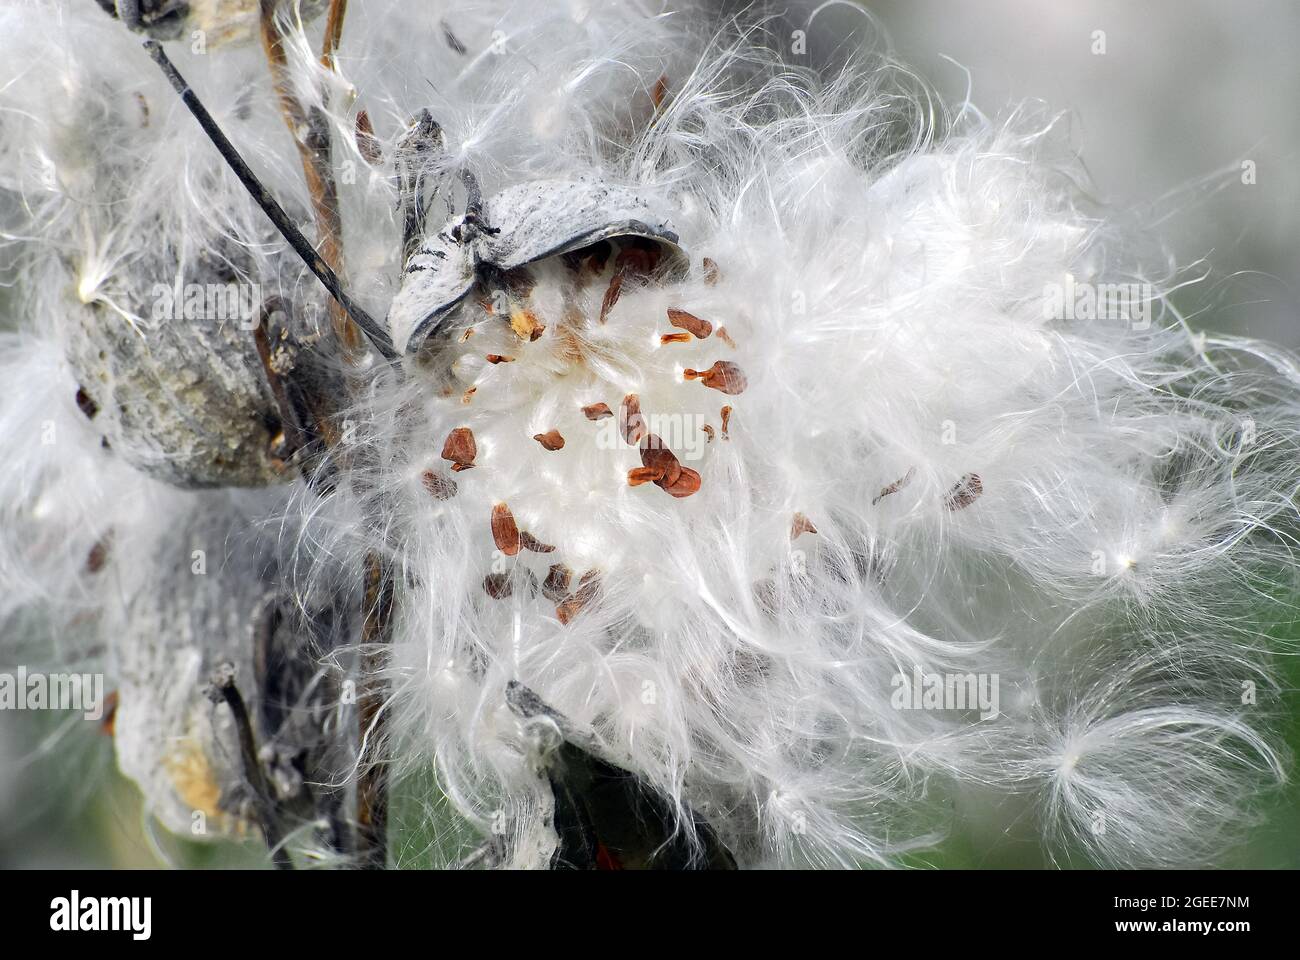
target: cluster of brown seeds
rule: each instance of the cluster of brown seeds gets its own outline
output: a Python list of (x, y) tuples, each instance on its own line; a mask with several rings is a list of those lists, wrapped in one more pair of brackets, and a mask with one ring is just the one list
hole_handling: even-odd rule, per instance
[[(598, 321), (604, 324), (629, 281), (643, 282), (655, 274), (664, 252), (656, 241), (630, 237), (617, 245), (605, 240), (563, 256), (564, 263), (584, 281), (604, 274), (612, 258), (614, 270), (601, 300)], [(637, 394), (627, 394), (617, 410), (623, 440), (639, 450), (641, 465), (628, 473), (628, 485), (654, 484), (675, 498), (686, 498), (701, 489), (701, 474), (683, 465), (660, 437), (648, 431)], [(599, 593), (600, 572), (588, 569), (573, 586), (573, 573), (560, 563), (552, 565), (543, 584), (523, 567), (509, 573), (494, 572), (485, 578), (483, 586), (490, 598), (505, 599), (525, 587), (531, 595), (539, 591), (556, 604), (556, 615), (567, 624)], [(548, 328), (527, 305), (535, 281), (528, 271), (521, 269), (504, 276), (504, 305), (498, 297), (482, 297), (478, 301), (487, 315), (503, 315), (522, 344), (536, 342)], [(520, 530), (508, 505), (500, 502), (491, 509), (490, 528), (496, 548), (506, 557), (516, 557), (521, 550), (551, 554), (556, 548)], [(664, 345), (704, 340), (714, 336), (734, 349), (735, 343), (723, 328), (684, 309), (667, 309), (667, 318), (674, 331), (660, 335)], [(686, 370), (683, 377), (732, 397), (746, 389), (746, 375), (736, 363), (723, 360), (702, 371)], [(476, 467), (477, 445), (469, 427), (457, 427), (446, 436), (441, 455), (454, 473)], [(446, 502), (458, 493), (456, 480), (434, 470), (425, 470), (420, 480), (433, 497)], [(532, 435), (546, 452), (563, 451), (567, 441), (557, 428)], [(599, 401), (580, 408), (587, 421), (601, 421), (617, 415), (607, 402)], [(713, 286), (721, 276), (716, 263), (706, 257), (703, 263), (704, 281)], [(721, 439), (729, 439), (731, 406), (721, 406)], [(489, 365), (515, 362), (514, 356), (490, 352), (484, 356)], [(799, 514), (791, 536), (817, 529)], [(469, 403), (477, 388), (471, 387), (462, 394), (462, 403)], [(459, 339), (464, 344), (475, 331), (471, 326)], [(704, 425), (710, 442), (716, 437), (712, 425)]]

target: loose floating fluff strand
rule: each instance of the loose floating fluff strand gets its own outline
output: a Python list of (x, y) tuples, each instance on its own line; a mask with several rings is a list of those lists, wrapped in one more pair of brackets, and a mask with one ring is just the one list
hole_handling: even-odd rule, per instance
[[(296, 94), (328, 115), (335, 139), (349, 289), (381, 317), (402, 271), (390, 163), (409, 118), (428, 106), (446, 137), (439, 173), (472, 168), (486, 192), (547, 177), (623, 183), (669, 209), (690, 269), (667, 283), (616, 282), (614, 262), (543, 263), (502, 302), (468, 303), (473, 322), (397, 371), (378, 363), (341, 372), (357, 383), (331, 485), (281, 478), (249, 425), (270, 396), (238, 331), (154, 321), (143, 310), (153, 279), (235, 277), (320, 311), (324, 300), (193, 126), (125, 29), (88, 5), (36, 4), (0, 13), (7, 76), (0, 109), (8, 246), (24, 266), (18, 329), (5, 335), (0, 409), (3, 608), (8, 660), (99, 665), (118, 686), (117, 757), (165, 826), (185, 831), (196, 808), (237, 833), (242, 812), (220, 788), (237, 779), (229, 721), (199, 696), (208, 671), (225, 659), (250, 672), (253, 614), (272, 596), (292, 597), (293, 636), (347, 676), (356, 669), (359, 572), (378, 554), (398, 572), (382, 750), (416, 813), (394, 824), (423, 837), (506, 833), (505, 863), (542, 867), (555, 849), (547, 789), (505, 689), (519, 681), (683, 811), (696, 811), (746, 866), (895, 866), (949, 832), (961, 797), (992, 794), (1023, 799), (1053, 859), (1125, 866), (1214, 863), (1287, 766), (1272, 730), (1280, 701), (1271, 624), (1294, 617), (1300, 371), (1293, 357), (1257, 341), (1193, 335), (1170, 299), (1180, 275), (1152, 271), (1132, 238), (1087, 203), (1053, 122), (1023, 110), (992, 121), (965, 103), (946, 113), (922, 84), (885, 58), (865, 55), (822, 77), (783, 60), (767, 23), (713, 24), (695, 11), (640, 4), (375, 3), (349, 16), (336, 71), (315, 61), (320, 23), (292, 24), (289, 55)], [(239, 43), (176, 61), (273, 192), (303, 221), (309, 206), (293, 145), (280, 124), (257, 49)], [(1110, 283), (1149, 284), (1142, 322), (1048, 318), (1044, 292)], [(997, 711), (915, 709), (907, 684), (924, 675), (995, 678)], [(353, 134), (364, 108), (385, 166), (370, 167)], [(340, 797), (362, 765), (319, 751)], [(669, 453), (640, 455), (636, 413)], [(457, 863), (477, 841), (442, 844), (439, 863)], [(193, 551), (206, 549), (209, 577), (192, 574)]]

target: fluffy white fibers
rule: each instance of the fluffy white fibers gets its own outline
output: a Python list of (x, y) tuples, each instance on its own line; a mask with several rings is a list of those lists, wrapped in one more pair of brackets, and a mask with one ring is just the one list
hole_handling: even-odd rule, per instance
[[(318, 63), (320, 22), (291, 25), (289, 53), (297, 95), (326, 112), (335, 138), (348, 287), (379, 317), (402, 278), (393, 158), (409, 121), (425, 106), (441, 126), (446, 150), (428, 172), (443, 183), (428, 229), (459, 209), (449, 176), (471, 169), (486, 193), (547, 177), (626, 185), (669, 214), (690, 268), (661, 282), (623, 281), (614, 257), (543, 261), (497, 298), (469, 298), (448, 333), (402, 364), (355, 367), (334, 482), (238, 493), (183, 488), (265, 483), (270, 466), (233, 470), (204, 447), (216, 431), (235, 462), (252, 426), (213, 425), (213, 392), (254, 409), (268, 391), (234, 345), (186, 356), (197, 392), (136, 390), (154, 420), (185, 420), (194, 442), (163, 438), (118, 402), (86, 422), (71, 398), (99, 368), (71, 309), (97, 303), (95, 324), (154, 343), (165, 334), (139, 307), (155, 276), (201, 278), (203, 257), (297, 302), (323, 302), (121, 25), (82, 5), (46, 3), (0, 13), (7, 68), (0, 100), (0, 168), (18, 214), (8, 242), (31, 266), (20, 332), (6, 340), (0, 406), (3, 611), (11, 624), (39, 609), (86, 609), (112, 663), (155, 669), (157, 609), (132, 599), (162, 580), (186, 618), (185, 696), (217, 659), (241, 659), (247, 621), (212, 626), (218, 588), (251, 597), (263, 583), (285, 584), (302, 612), (356, 592), (368, 556), (383, 555), (398, 573), (384, 734), (394, 776), (446, 792), (454, 812), (426, 797), (428, 810), (505, 836), (508, 862), (541, 866), (555, 845), (530, 734), (505, 702), (508, 682), (524, 683), (617, 762), (711, 824), (744, 865), (889, 865), (951, 828), (953, 795), (970, 786), (1030, 797), (1051, 855), (1122, 866), (1211, 863), (1285, 767), (1269, 723), (1278, 702), (1268, 625), (1291, 609), (1300, 460), (1300, 375), (1294, 359), (1260, 342), (1194, 335), (1168, 298), (1180, 281), (1088, 202), (1054, 123), (1027, 111), (991, 121), (966, 104), (951, 113), (901, 68), (865, 53), (822, 77), (781, 58), (782, 35), (652, 3), (370, 3), (350, 12), (335, 70)], [(172, 56), (274, 194), (305, 220), (308, 198), (255, 45), (189, 54), (179, 42)], [(172, 826), (198, 802), (177, 792), (164, 746), (118, 745), (123, 764)], [(199, 587), (174, 571), (183, 531), (220, 528), (228, 577)], [(160, 738), (216, 739), (183, 697), (130, 728)], [(94, 586), (84, 558), (111, 529), (106, 573), (131, 589)], [(364, 108), (383, 158), (372, 166), (353, 133)], [(55, 445), (31, 439), (44, 418), (58, 423)], [(635, 441), (649, 432), (672, 454), (644, 454)]]

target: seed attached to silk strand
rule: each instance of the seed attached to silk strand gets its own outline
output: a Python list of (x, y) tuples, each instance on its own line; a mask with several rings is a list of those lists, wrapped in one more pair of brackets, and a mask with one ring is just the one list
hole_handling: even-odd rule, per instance
[(550, 553), (556, 550), (555, 546), (540, 541), (527, 531), (524, 531), (519, 533), (519, 542), (522, 549), (533, 552), (540, 553)]
[(516, 556), (520, 549), (520, 534), (515, 520), (507, 504), (498, 502), (492, 509), (491, 522), (491, 529), (495, 545), (506, 556)]
[(790, 536), (791, 541), (795, 540), (804, 533), (817, 534), (817, 529), (813, 523), (801, 512), (796, 512), (792, 522)]
[(950, 511), (962, 509), (974, 503), (983, 493), (982, 480), (978, 474), (971, 473), (963, 476), (959, 482), (950, 490), (945, 499), (945, 504)]
[(458, 493), (458, 486), (455, 481), (431, 470), (425, 470), (421, 476), (421, 482), (425, 489), (439, 501), (448, 501)]
[(708, 338), (714, 330), (711, 323), (683, 310), (673, 309), (668, 309), (667, 314), (670, 324), (675, 327), (686, 331), (698, 339)]
[(581, 408), (584, 415), (588, 420), (597, 421), (612, 417), (614, 414), (606, 403), (602, 402), (598, 402)]
[(558, 430), (553, 429), (545, 433), (541, 433), (534, 435), (533, 439), (537, 441), (543, 448), (549, 451), (557, 451), (561, 449), (565, 446), (565, 440)]
[(462, 427), (452, 430), (446, 439), (441, 454), (442, 458), (453, 462), (453, 471), (460, 471), (473, 467), (477, 452), (474, 435), (470, 429)]
[(699, 380), (704, 386), (731, 395), (738, 395), (747, 388), (747, 379), (739, 366), (729, 361), (717, 361), (708, 370), (702, 371), (687, 369), (682, 373), (685, 380)]
[(910, 483), (914, 476), (915, 472), (915, 467), (908, 470), (904, 476), (894, 481), (885, 487), (875, 496), (871, 502), (873, 506), (884, 498), (900, 491)]

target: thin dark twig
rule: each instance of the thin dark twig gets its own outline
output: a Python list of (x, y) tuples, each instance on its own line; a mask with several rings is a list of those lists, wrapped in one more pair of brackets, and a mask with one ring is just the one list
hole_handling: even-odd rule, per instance
[(147, 40), (143, 45), (167, 77), (172, 86), (236, 175), (284, 238), (352, 320), (366, 335), (378, 351), (388, 360), (397, 360), (397, 355), (387, 334), (377, 321), (346, 294), (334, 272), (290, 219), (283, 209), (259, 181), (169, 59), (157, 41)]
[(210, 696), (214, 702), (224, 701), (231, 711), (235, 724), (244, 775), (254, 795), (254, 804), (273, 862), (278, 869), (294, 870), (293, 861), (283, 845), (284, 837), (280, 828), (276, 805), (269, 783), (258, 759), (255, 738), (246, 705), (235, 683), (235, 672), (232, 664), (224, 663), (212, 673)]

